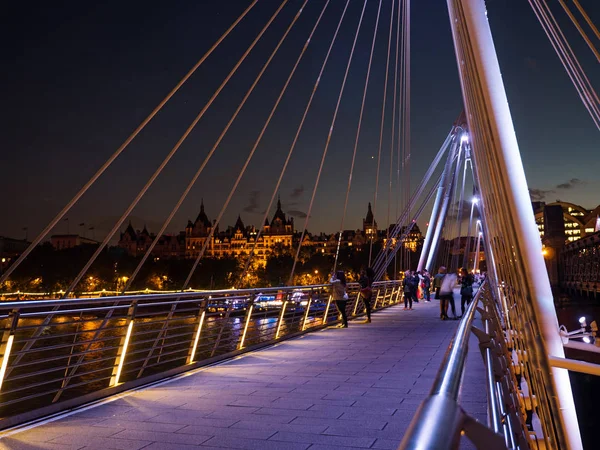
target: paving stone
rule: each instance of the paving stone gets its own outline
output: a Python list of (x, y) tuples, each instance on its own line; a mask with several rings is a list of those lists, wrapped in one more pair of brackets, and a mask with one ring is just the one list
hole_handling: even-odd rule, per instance
[[(284, 448), (287, 450), (305, 450), (310, 447), (310, 444), (304, 443), (297, 443), (289, 442), (282, 446), (282, 442), (251, 439), (245, 439), (223, 436), (216, 436), (206, 442), (205, 445), (213, 447), (245, 449), (252, 450), (280, 450)], [(204, 443), (203, 445), (199, 448), (204, 448)]]
[(296, 443), (321, 444), (328, 445), (334, 445), (348, 447), (368, 448), (375, 442), (375, 438), (365, 437), (352, 437), (330, 436), (319, 434), (300, 433), (278, 432), (268, 440), (273, 441)]
[(96, 438), (90, 439), (90, 437), (83, 434), (78, 434), (74, 435), (67, 435), (56, 438), (52, 441), (53, 443), (66, 444), (85, 446), (90, 448), (128, 450), (138, 450), (143, 448), (153, 442), (150, 440), (140, 440), (94, 437)]
[(160, 442), (176, 444), (199, 445), (212, 437), (213, 433), (207, 434), (192, 433), (166, 432), (158, 432), (134, 430), (126, 430), (114, 435), (114, 438), (130, 440), (148, 440), (152, 442)]

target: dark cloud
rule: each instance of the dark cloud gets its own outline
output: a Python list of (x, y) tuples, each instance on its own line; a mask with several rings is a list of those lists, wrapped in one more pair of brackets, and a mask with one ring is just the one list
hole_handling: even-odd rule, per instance
[(302, 185), (299, 186), (294, 188), (290, 196), (293, 199), (297, 199), (299, 198), (303, 195), (304, 191), (304, 186)]
[(243, 208), (244, 213), (245, 212), (252, 213), (259, 213), (259, 205), (260, 191), (256, 190), (250, 192), (248, 201), (248, 205)]
[(307, 214), (305, 212), (297, 210), (290, 210), (289, 212), (288, 210), (288, 215), (297, 218), (306, 218), (307, 216)]
[(583, 181), (577, 178), (573, 178), (568, 181), (564, 183), (558, 184), (555, 189), (571, 189), (577, 186), (585, 185), (586, 183)]
[(529, 188), (529, 192), (531, 200), (532, 201), (541, 201), (545, 199), (545, 196), (551, 193), (554, 193), (554, 190), (545, 190), (541, 189)]

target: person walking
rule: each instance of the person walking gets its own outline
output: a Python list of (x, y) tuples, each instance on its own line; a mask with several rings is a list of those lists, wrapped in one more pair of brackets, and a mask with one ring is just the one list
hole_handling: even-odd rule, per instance
[(473, 285), (475, 281), (473, 274), (468, 273), (467, 269), (463, 267), (462, 274), (461, 295), (461, 318), (465, 311), (465, 305), (468, 307), (473, 298)]
[(441, 285), (444, 278), (446, 274), (446, 266), (442, 266), (438, 270), (438, 272), (435, 276), (432, 283), (435, 294), (435, 299), (440, 299), (440, 318), (443, 320), (445, 316), (444, 302), (441, 301), (440, 294)]
[(404, 310), (412, 310), (413, 296), (413, 288), (412, 286), (413, 282), (413, 278), (410, 270), (405, 272), (403, 282), (404, 304)]
[(423, 294), (425, 301), (426, 302), (430, 302), (430, 296), (431, 278), (429, 273), (426, 269), (425, 271), (423, 271), (421, 275), (423, 280), (422, 282), (423, 286)]
[(419, 277), (416, 273), (415, 271), (411, 271), (411, 290), (412, 298), (415, 303), (419, 303), (418, 295), (419, 281), (420, 281)]
[(448, 306), (452, 308), (453, 319), (457, 319), (455, 307), (454, 296), (453, 292), (457, 281), (457, 275), (453, 273), (447, 273), (443, 278), (440, 288), (440, 297), (441, 319), (444, 320), (450, 319), (447, 314)]
[(369, 267), (365, 269), (363, 268), (360, 273), (359, 284), (361, 288), (360, 293), (361, 298), (365, 306), (367, 318), (363, 323), (371, 323), (371, 308), (372, 290), (372, 286), (374, 279), (375, 275), (373, 269)]
[(342, 324), (337, 327), (339, 328), (348, 328), (348, 322), (346, 308), (348, 297), (346, 290), (346, 279), (345, 275), (343, 271), (337, 271), (332, 277), (330, 281), (332, 288), (332, 298), (335, 302), (337, 308), (342, 317)]

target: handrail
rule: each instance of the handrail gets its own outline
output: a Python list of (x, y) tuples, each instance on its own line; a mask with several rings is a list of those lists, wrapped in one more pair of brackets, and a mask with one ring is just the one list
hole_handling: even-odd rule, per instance
[(399, 450), (428, 449), (437, 449), (441, 450), (456, 448), (460, 437), (464, 420), (462, 411), (457, 403), (458, 395), (467, 355), (469, 336), (477, 305), (484, 289), (485, 283), (479, 289), (460, 322), (457, 330), (442, 363), (428, 397), (422, 402), (414, 416), (399, 446)]
[[(220, 298), (232, 298), (230, 296), (235, 294), (236, 297), (241, 297), (260, 294), (277, 293), (281, 291), (309, 291), (317, 289), (325, 289), (331, 286), (329, 283), (316, 285), (268, 287), (264, 288), (234, 289), (211, 290), (197, 291), (179, 291), (160, 294), (162, 293), (109, 296), (89, 298), (59, 299), (33, 300), (5, 301), (0, 301), (0, 308), (7, 310), (14, 308), (28, 308), (45, 307), (87, 305), (110, 302), (128, 303), (134, 300), (147, 300), (151, 301), (175, 299), (200, 298), (207, 298), (208, 296)], [(381, 281), (373, 282), (373, 286), (383, 285), (387, 282)], [(358, 283), (352, 282), (347, 285), (350, 288), (356, 288)]]

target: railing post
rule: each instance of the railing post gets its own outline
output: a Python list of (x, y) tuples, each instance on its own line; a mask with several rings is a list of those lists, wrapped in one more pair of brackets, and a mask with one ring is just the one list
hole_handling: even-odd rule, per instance
[(377, 290), (373, 307), (373, 311), (374, 310), (377, 308), (377, 304), (379, 299), (380, 293), (380, 291), (382, 287), (383, 286), (379, 286)]
[(8, 364), (14, 340), (14, 334), (18, 325), (19, 315), (18, 309), (11, 311), (6, 319), (6, 326), (4, 329), (0, 342), (0, 351), (2, 359), (0, 365), (0, 392), (2, 387)]
[(330, 306), (332, 299), (332, 295), (330, 294), (328, 298), (328, 300), (325, 311), (323, 321), (324, 326), (326, 323), (327, 325), (328, 318), (328, 314), (330, 307)]
[(125, 335), (121, 338), (115, 363), (111, 377), (109, 386), (115, 386), (119, 384), (120, 378), (126, 355), (127, 350), (132, 332), (137, 308), (137, 299), (131, 303), (131, 304), (128, 310), (127, 317), (127, 327)]
[(356, 299), (353, 311), (353, 316), (356, 316), (357, 312), (357, 308), (359, 303), (359, 301), (362, 297), (360, 290), (359, 291), (356, 296)]
[(284, 298), (282, 305), (281, 313), (279, 317), (276, 333), (275, 339), (278, 339), (280, 334), (281, 326), (283, 322), (286, 308), (288, 301), (287, 294)]
[(396, 282), (397, 289), (395, 303), (398, 303), (402, 301), (401, 295), (402, 293), (401, 284), (398, 282)]
[(310, 310), (310, 308), (312, 300), (312, 289), (310, 293), (309, 292), (309, 297), (305, 312), (301, 329), (301, 331), (304, 331), (306, 328), (306, 324)]
[(198, 319), (195, 325), (193, 335), (194, 337), (186, 360), (186, 364), (190, 364), (194, 362), (196, 354), (197, 348), (201, 334), (203, 323), (205, 318), (208, 301), (204, 301), (199, 304), (199, 308)]
[(249, 303), (249, 306), (246, 315), (245, 320), (245, 324), (243, 332), (238, 348), (238, 350), (240, 350), (244, 347), (244, 343), (247, 331), (251, 317), (253, 309), (254, 298), (252, 298)]

